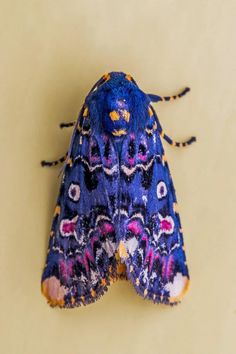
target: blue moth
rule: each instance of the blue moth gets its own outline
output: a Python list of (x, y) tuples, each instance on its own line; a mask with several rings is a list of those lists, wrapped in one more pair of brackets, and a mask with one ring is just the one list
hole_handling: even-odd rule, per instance
[(162, 142), (162, 138), (172, 145), (178, 147), (189, 145), (196, 140), (194, 136), (185, 142), (175, 142), (164, 133), (151, 102), (171, 101), (186, 94), (190, 88), (184, 89), (179, 95), (164, 97), (143, 92), (132, 77), (121, 72), (112, 72), (103, 76), (92, 88), (86, 98), (76, 122), (62, 124), (61, 127), (74, 126), (70, 147), (65, 157), (53, 162), (42, 161), (42, 166), (52, 166), (64, 161), (61, 185), (53, 219), (46, 262), (42, 276), (42, 292), (46, 297), (50, 305), (65, 308), (71, 308), (92, 303), (103, 295), (111, 283), (118, 279), (128, 279), (133, 285), (139, 295), (154, 302), (173, 305), (180, 302), (189, 285), (189, 276), (183, 242), (183, 236), (174, 188)]

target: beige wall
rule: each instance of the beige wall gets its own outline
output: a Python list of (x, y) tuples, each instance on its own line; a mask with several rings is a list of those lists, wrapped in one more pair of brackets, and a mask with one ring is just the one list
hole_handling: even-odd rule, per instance
[[(236, 352), (235, 339), (236, 325), (235, 208), (235, 160), (236, 108), (235, 100), (236, 78), (236, 57), (235, 30), (236, 2), (232, 0), (144, 0), (97, 1), (81, 0), (61, 1), (2, 0), (0, 16), (0, 131), (1, 177), (0, 310), (0, 352), (6, 354), (154, 354), (232, 354)], [(58, 123), (75, 119), (85, 96), (92, 85), (105, 71), (121, 70), (132, 74), (143, 90), (163, 95), (176, 93), (186, 85), (191, 86), (192, 92), (178, 102), (155, 105), (159, 117), (167, 133), (180, 140), (194, 134), (198, 136), (198, 143), (184, 151), (165, 146), (176, 189), (185, 237), (186, 250), (191, 276), (191, 287), (182, 304), (173, 308), (155, 305), (138, 297), (130, 284), (125, 282), (117, 282), (100, 301), (87, 307), (70, 310), (51, 309), (40, 293), (40, 278), (45, 259), (49, 231), (59, 184), (58, 169), (42, 169), (38, 162), (43, 158), (53, 159), (60, 156), (67, 150), (71, 131), (59, 131)]]

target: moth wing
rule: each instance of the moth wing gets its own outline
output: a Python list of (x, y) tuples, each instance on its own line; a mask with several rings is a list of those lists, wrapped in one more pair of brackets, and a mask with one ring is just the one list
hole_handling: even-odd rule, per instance
[(82, 133), (76, 130), (71, 151), (71, 156), (65, 168), (51, 230), (47, 258), (42, 277), (42, 291), (52, 306), (72, 307), (93, 302), (103, 295), (111, 281), (117, 277), (117, 261), (115, 253), (116, 247), (115, 228), (111, 218), (117, 206), (117, 175), (118, 171), (117, 158), (114, 149), (107, 136), (92, 136), (85, 124)]
[(147, 128), (144, 133), (131, 134), (126, 139), (123, 145), (121, 157), (121, 178), (120, 182), (121, 198), (121, 207), (120, 212), (122, 220), (122, 230), (120, 236), (119, 253), (126, 265), (128, 276), (138, 293), (144, 297), (154, 301), (169, 304), (178, 303), (187, 289), (189, 280), (189, 276), (183, 244), (183, 238), (174, 187), (159, 134), (154, 123), (153, 129)]

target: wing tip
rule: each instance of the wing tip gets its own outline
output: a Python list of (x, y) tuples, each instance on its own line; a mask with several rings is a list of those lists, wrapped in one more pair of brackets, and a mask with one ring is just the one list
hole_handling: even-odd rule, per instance
[[(54, 276), (50, 276), (41, 282), (41, 293), (47, 300), (48, 305), (53, 308), (57, 307), (62, 309), (73, 308), (84, 306), (94, 303), (102, 297), (109, 289), (112, 284), (118, 280), (127, 280), (127, 275), (123, 272), (123, 268), (113, 274), (108, 274), (107, 278), (102, 278), (99, 286), (96, 290), (91, 288), (89, 292), (83, 296), (81, 296), (77, 299), (68, 293), (68, 289), (61, 284), (59, 279)], [(66, 300), (64, 299), (68, 296)]]
[(189, 289), (190, 281), (188, 276), (184, 276), (180, 273), (176, 274), (172, 283), (168, 283), (167, 289), (169, 290), (169, 295), (164, 295), (153, 293), (147, 288), (145, 288), (141, 285), (138, 277), (136, 278), (128, 272), (128, 278), (132, 283), (135, 289), (137, 294), (145, 300), (150, 300), (155, 304), (159, 304), (172, 306), (177, 305), (182, 302), (183, 298)]

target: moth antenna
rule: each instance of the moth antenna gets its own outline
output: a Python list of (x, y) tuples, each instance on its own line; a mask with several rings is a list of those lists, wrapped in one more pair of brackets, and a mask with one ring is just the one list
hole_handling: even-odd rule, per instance
[(188, 88), (187, 86), (185, 89), (178, 94), (177, 95), (167, 96), (160, 96), (152, 94), (148, 94), (149, 98), (150, 98), (151, 102), (166, 101), (170, 101), (170, 102), (177, 99), (182, 97), (187, 94), (190, 90), (189, 86)]

